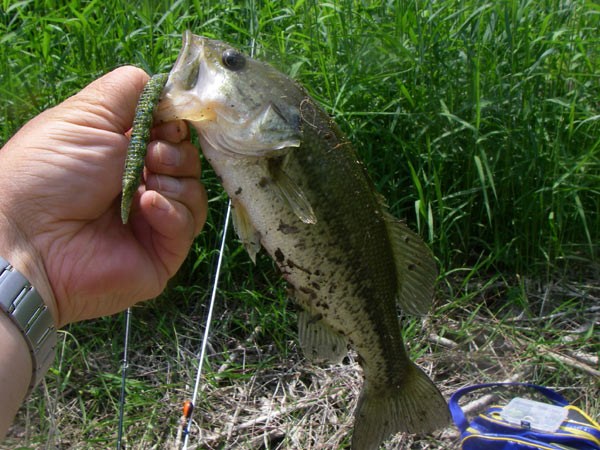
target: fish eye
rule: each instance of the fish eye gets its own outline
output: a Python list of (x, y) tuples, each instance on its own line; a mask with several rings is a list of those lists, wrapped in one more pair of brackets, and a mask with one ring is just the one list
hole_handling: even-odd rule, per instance
[(224, 66), (230, 70), (234, 71), (238, 71), (242, 69), (245, 65), (245, 59), (244, 55), (233, 49), (228, 49), (223, 52), (222, 57), (222, 61)]

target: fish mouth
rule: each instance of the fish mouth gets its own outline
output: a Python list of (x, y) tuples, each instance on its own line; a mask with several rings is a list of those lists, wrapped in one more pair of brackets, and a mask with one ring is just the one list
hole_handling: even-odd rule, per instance
[(204, 49), (203, 40), (197, 36), (194, 36), (190, 30), (186, 30), (182, 37), (182, 47), (175, 63), (170, 73), (169, 78), (173, 85), (176, 85), (184, 90), (192, 89), (198, 81), (199, 61), (204, 59)]
[(202, 90), (207, 78), (207, 60), (205, 52), (205, 38), (194, 35), (190, 30), (186, 30), (182, 37), (182, 47), (175, 63), (169, 74), (168, 79), (162, 92), (160, 101), (155, 113), (155, 121), (164, 122), (181, 119), (196, 122), (214, 119), (214, 110), (202, 101)]

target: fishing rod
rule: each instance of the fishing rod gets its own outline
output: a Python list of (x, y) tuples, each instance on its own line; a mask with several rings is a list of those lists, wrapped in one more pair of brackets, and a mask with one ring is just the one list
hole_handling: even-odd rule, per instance
[(215, 271), (215, 276), (212, 289), (207, 318), (202, 341), (200, 355), (198, 359), (198, 368), (196, 374), (195, 383), (191, 401), (185, 401), (183, 410), (184, 414), (183, 433), (184, 434), (182, 450), (187, 450), (189, 435), (189, 429), (192, 421), (194, 408), (198, 394), (203, 364), (205, 356), (214, 307), (217, 291), (226, 240), (227, 231), (231, 212), (231, 201), (229, 199), (222, 233), (222, 236), (217, 265)]
[(131, 307), (128, 307), (126, 311), (126, 316), (125, 335), (123, 353), (121, 373), (121, 384), (119, 408), (118, 432), (117, 443), (117, 450), (121, 450), (122, 446), (123, 427), (124, 417), (124, 403), (126, 392), (126, 377), (128, 365), (128, 353), (130, 334), (131, 312)]

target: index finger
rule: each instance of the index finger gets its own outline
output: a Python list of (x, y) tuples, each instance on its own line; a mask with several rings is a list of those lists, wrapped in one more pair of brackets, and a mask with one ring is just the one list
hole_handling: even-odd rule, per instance
[(159, 140), (163, 140), (175, 143), (179, 143), (189, 138), (189, 128), (186, 122), (182, 120), (178, 120), (174, 121), (166, 122), (155, 126), (152, 130), (150, 141)]
[(82, 111), (75, 119), (80, 124), (123, 134), (131, 128), (136, 106), (141, 93), (148, 79), (148, 75), (141, 69), (131, 66), (123, 66), (110, 72), (91, 83), (78, 93), (66, 100), (64, 103)]

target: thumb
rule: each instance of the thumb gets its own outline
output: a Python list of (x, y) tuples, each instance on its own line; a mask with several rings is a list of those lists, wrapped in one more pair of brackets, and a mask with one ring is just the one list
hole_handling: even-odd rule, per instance
[[(103, 129), (117, 133), (122, 134), (131, 128), (136, 106), (141, 93), (149, 77), (143, 70), (132, 66), (123, 66), (108, 73), (91, 83), (78, 93), (68, 99), (56, 108), (64, 108), (69, 112), (67, 121), (80, 125)], [(80, 114), (73, 114), (74, 110), (78, 110)]]

